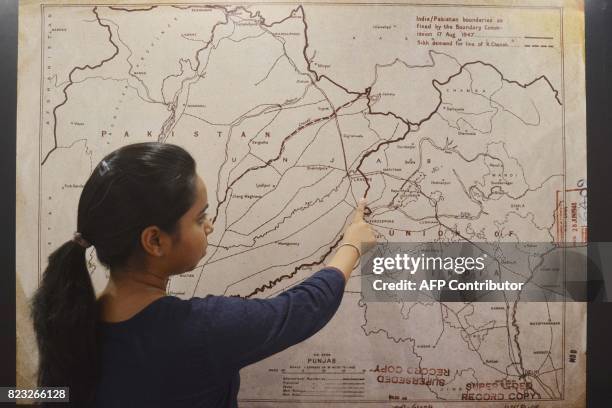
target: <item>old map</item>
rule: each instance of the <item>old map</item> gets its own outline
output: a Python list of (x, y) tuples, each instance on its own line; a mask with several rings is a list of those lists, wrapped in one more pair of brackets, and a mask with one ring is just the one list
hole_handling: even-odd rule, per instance
[[(38, 284), (50, 252), (73, 236), (79, 194), (94, 165), (106, 154), (126, 143), (158, 141), (182, 145), (193, 154), (207, 186), (215, 229), (207, 255), (196, 269), (172, 279), (167, 291), (182, 298), (212, 294), (270, 297), (306, 278), (329, 261), (358, 198), (367, 195), (371, 222), (381, 242), (452, 240), (467, 237), (475, 241), (585, 242), (586, 238), (586, 185), (583, 6), (580, 2), (542, 1), (465, 3), (280, 3), (63, 4), (24, 2), (20, 10), (19, 61), (17, 249), (18, 288), (28, 299)], [(367, 302), (361, 297), (359, 271), (354, 272), (337, 315), (320, 333), (305, 342), (242, 371), (241, 405), (247, 407), (281, 406), (422, 407), (463, 406), (585, 406), (585, 364), (586, 308), (581, 303), (509, 303)], [(108, 275), (88, 250), (90, 272), (96, 288), (102, 290)]]

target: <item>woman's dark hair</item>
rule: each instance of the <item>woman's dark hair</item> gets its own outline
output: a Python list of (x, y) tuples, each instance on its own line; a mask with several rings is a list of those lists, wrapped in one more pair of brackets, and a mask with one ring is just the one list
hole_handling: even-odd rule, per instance
[[(179, 146), (153, 142), (127, 145), (109, 154), (97, 165), (84, 186), (78, 203), (77, 231), (94, 246), (99, 261), (109, 268), (123, 266), (136, 251), (141, 251), (140, 236), (144, 228), (155, 225), (170, 234), (175, 234), (179, 218), (194, 204), (196, 197), (196, 179), (195, 162), (191, 155)], [(39, 352), (38, 386), (69, 386), (72, 406), (92, 406), (96, 383), (99, 377), (99, 344), (97, 339), (98, 315), (95, 293), (86, 263), (85, 248), (70, 239), (51, 254), (40, 285), (32, 299), (31, 311)]]

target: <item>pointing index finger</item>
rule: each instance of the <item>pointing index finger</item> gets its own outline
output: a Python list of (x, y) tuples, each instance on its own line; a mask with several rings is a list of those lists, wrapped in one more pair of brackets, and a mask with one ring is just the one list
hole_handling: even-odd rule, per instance
[(364, 197), (359, 200), (359, 201), (354, 213), (353, 222), (357, 222), (358, 221), (363, 220), (366, 203), (366, 201), (365, 197)]

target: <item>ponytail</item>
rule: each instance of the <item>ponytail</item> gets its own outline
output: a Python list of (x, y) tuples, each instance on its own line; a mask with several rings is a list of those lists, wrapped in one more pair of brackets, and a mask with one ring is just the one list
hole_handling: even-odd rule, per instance
[(73, 241), (68, 241), (51, 254), (40, 285), (31, 300), (31, 313), (39, 351), (38, 386), (68, 386), (71, 406), (92, 406), (99, 361), (96, 336), (97, 318), (97, 311), (95, 293), (86, 263), (84, 247)]

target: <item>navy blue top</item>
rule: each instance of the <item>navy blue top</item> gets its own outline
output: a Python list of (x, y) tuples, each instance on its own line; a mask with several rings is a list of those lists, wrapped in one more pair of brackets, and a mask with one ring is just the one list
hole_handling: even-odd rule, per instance
[(270, 299), (249, 299), (211, 295), (184, 300), (174, 296), (166, 296), (156, 300), (128, 320), (116, 323), (100, 322), (102, 375), (96, 391), (96, 408), (139, 407), (237, 407), (237, 396), (240, 384), (239, 369), (285, 349), (315, 334), (331, 319), (339, 306), (344, 292), (345, 278), (340, 269), (328, 267), (318, 271), (301, 283)]

